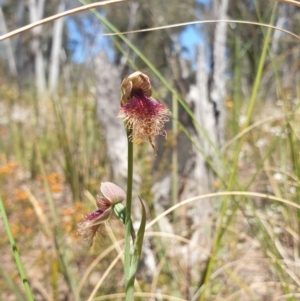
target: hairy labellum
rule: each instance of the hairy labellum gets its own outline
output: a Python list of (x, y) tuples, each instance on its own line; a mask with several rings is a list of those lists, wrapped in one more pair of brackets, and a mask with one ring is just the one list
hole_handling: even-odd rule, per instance
[(166, 132), (163, 128), (166, 121), (168, 121), (170, 113), (167, 107), (150, 96), (153, 94), (149, 78), (140, 72), (135, 72), (124, 80), (122, 84), (122, 94), (121, 105), (119, 113), (119, 117), (123, 119), (127, 128), (133, 130), (130, 138), (133, 142), (138, 143), (144, 140), (148, 140), (154, 149), (154, 145), (153, 141), (155, 136), (160, 135), (166, 136)]

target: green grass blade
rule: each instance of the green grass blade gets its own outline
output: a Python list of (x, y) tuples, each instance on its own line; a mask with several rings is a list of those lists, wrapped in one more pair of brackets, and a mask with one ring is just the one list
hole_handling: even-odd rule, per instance
[(4, 224), (9, 240), (11, 246), (13, 251), (13, 253), (18, 270), (21, 277), (22, 283), (23, 283), (26, 294), (29, 301), (34, 301), (31, 291), (26, 275), (24, 270), (18, 250), (13, 236), (11, 230), (7, 216), (2, 199), (0, 196), (0, 210), (1, 214)]
[[(19, 288), (16, 284), (11, 278), (9, 274), (0, 266), (0, 274), (3, 277), (10, 288), (10, 289), (14, 294), (16, 298), (17, 301), (23, 301), (27, 300), (23, 297), (22, 293)], [(1, 298), (0, 300), (2, 300)]]

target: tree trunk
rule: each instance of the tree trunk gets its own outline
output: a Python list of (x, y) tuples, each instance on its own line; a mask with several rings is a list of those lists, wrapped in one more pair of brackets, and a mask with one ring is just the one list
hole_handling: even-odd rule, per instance
[[(182, 197), (184, 199), (198, 195), (213, 192), (215, 179), (213, 170), (209, 166), (206, 161), (208, 158), (217, 169), (219, 165), (219, 159), (214, 147), (220, 149), (224, 140), (225, 100), (225, 92), (226, 46), (226, 31), (227, 25), (224, 23), (217, 23), (213, 32), (212, 49), (212, 56), (210, 81), (207, 72), (207, 54), (205, 45), (200, 45), (198, 49), (198, 66), (196, 76), (196, 84), (191, 86), (187, 97), (187, 101), (193, 109), (197, 121), (202, 127), (206, 134), (196, 131), (192, 134), (193, 140), (197, 142), (200, 147), (202, 154), (198, 150), (194, 150), (194, 156), (187, 162), (187, 166), (193, 166), (188, 170), (189, 179), (184, 189), (185, 193)], [(211, 217), (214, 210), (214, 199), (204, 199), (189, 206), (187, 214), (194, 226), (199, 225), (192, 234), (191, 241), (200, 245), (210, 252), (212, 241), (212, 221)], [(191, 276), (194, 281), (199, 281), (200, 272), (194, 266), (207, 259), (207, 255), (201, 254), (191, 246), (189, 260), (190, 269), (193, 273)], [(226, 12), (228, 5), (228, 0), (213, 0), (213, 6), (215, 19), (226, 19)]]
[[(14, 52), (15, 56), (16, 64), (17, 71), (19, 75), (17, 78), (18, 80), (18, 85), (21, 92), (21, 87), (23, 86), (24, 78), (26, 72), (24, 69), (24, 52), (23, 41), (22, 39), (23, 35), (21, 34), (15, 37), (16, 40)], [(24, 24), (25, 8), (25, 0), (18, 0), (18, 1), (15, 12), (16, 24), (17, 28), (21, 28)]]
[(95, 65), (97, 80), (97, 117), (105, 132), (106, 145), (108, 157), (111, 163), (113, 175), (113, 178), (119, 183), (125, 184), (125, 181), (127, 173), (127, 139), (123, 124), (117, 117), (120, 104), (120, 90), (121, 80), (118, 69), (115, 65), (109, 62), (105, 53), (101, 52), (95, 60)]
[[(49, 68), (49, 89), (50, 93), (54, 93), (56, 90), (59, 76), (60, 64), (60, 59), (62, 44), (62, 40), (63, 28), (64, 20), (65, 19), (61, 18), (54, 22), (53, 28), (52, 43), (51, 56)], [(58, 10), (57, 13), (62, 13), (65, 9), (65, 1), (61, 0), (58, 6)]]
[[(195, 117), (197, 121), (206, 133), (206, 136), (198, 132), (192, 134), (193, 140), (199, 145), (202, 150), (202, 154), (196, 149), (193, 150), (194, 156), (187, 162), (187, 166), (191, 166), (187, 172), (188, 176), (187, 183), (182, 196), (183, 199), (207, 193), (212, 190), (213, 180), (212, 172), (206, 162), (206, 157), (211, 160), (214, 153), (213, 149), (209, 142), (207, 136), (215, 146), (217, 141), (216, 130), (216, 121), (214, 111), (214, 106), (209, 98), (208, 91), (208, 78), (206, 62), (206, 54), (204, 45), (200, 45), (198, 49), (198, 65), (196, 77), (196, 84), (191, 86), (187, 99), (187, 102), (192, 105)], [(204, 199), (199, 202), (191, 205), (188, 210), (188, 215), (191, 220), (193, 225), (197, 225), (200, 222), (205, 222), (193, 232), (191, 240), (209, 250), (211, 245), (211, 224), (210, 217), (213, 211), (212, 200)], [(200, 260), (207, 259), (204, 255), (200, 257), (198, 252), (193, 252), (191, 249), (190, 264), (191, 268)], [(196, 271), (196, 269), (190, 269)]]
[[(128, 5), (128, 15), (130, 16), (128, 25), (126, 31), (130, 31), (134, 29), (134, 25), (135, 25), (139, 7), (140, 7), (140, 3), (136, 2), (129, 2)], [(122, 75), (122, 77), (125, 77), (127, 72), (128, 72), (128, 61), (126, 57), (122, 56), (121, 58), (119, 67), (121, 71)], [(123, 50), (125, 54), (126, 52), (128, 56), (135, 56), (135, 53), (132, 53), (132, 51), (130, 51), (130, 47), (125, 43), (123, 43)], [(130, 35), (127, 37), (130, 42), (132, 42), (134, 35)], [(134, 60), (133, 58), (130, 59)]]
[[(7, 39), (2, 42), (4, 43), (6, 50), (6, 54), (8, 62), (9, 69), (12, 76), (17, 76), (17, 72), (16, 65), (15, 61), (14, 56), (13, 50), (11, 44), (11, 39)], [(5, 19), (1, 6), (0, 7), (0, 28), (1, 34), (3, 34), (7, 33), (7, 29)]]
[[(35, 80), (37, 91), (38, 98), (41, 98), (47, 94), (46, 88), (45, 67), (44, 58), (43, 56), (41, 40), (42, 40), (42, 26), (39, 26), (32, 29), (32, 40), (31, 44), (32, 52), (34, 56), (35, 74)], [(34, 0), (29, 0), (29, 9), (30, 21), (31, 23), (35, 22), (39, 20), (43, 17), (44, 5), (44, 0), (40, 0), (37, 2)]]
[[(213, 50), (213, 77), (212, 87), (210, 91), (210, 97), (212, 101), (214, 106), (215, 122), (215, 133), (217, 140), (217, 144), (220, 148), (223, 145), (224, 141), (225, 110), (226, 82), (226, 64), (227, 60), (226, 53), (227, 25), (227, 23), (217, 23), (214, 33)], [(213, 3), (214, 18), (220, 20), (227, 19), (228, 0), (214, 0)]]

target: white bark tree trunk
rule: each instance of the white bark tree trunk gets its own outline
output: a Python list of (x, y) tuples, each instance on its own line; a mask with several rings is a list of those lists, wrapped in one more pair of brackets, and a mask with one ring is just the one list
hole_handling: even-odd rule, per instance
[[(137, 16), (138, 10), (140, 6), (140, 3), (136, 2), (129, 2), (128, 4), (128, 8), (129, 12), (128, 15), (130, 16), (129, 21), (129, 23), (126, 30), (129, 31), (133, 30), (135, 25)], [(127, 64), (127, 60), (125, 56), (123, 56), (120, 62), (120, 70), (125, 71), (124, 68)], [(130, 49), (128, 45), (124, 43), (123, 48), (124, 52), (126, 52), (129, 56), (130, 50)], [(129, 41), (132, 41), (133, 37), (133, 35), (129, 35), (128, 37)]]
[[(47, 94), (46, 85), (46, 81), (45, 64), (42, 50), (41, 45), (42, 30), (42, 26), (39, 26), (32, 29), (32, 39), (31, 46), (34, 57), (35, 73), (35, 80), (37, 91), (38, 98), (41, 98)], [(45, 0), (29, 0), (29, 9), (30, 23), (35, 22), (39, 20), (43, 17), (44, 7)]]
[[(227, 61), (226, 54), (227, 24), (227, 23), (217, 23), (214, 33), (213, 56), (214, 65), (213, 72), (213, 77), (212, 88), (210, 92), (210, 97), (214, 105), (215, 117), (215, 128), (217, 139), (218, 146), (221, 147), (224, 142), (225, 102), (226, 86), (225, 88), (226, 80), (226, 65)], [(227, 19), (228, 0), (213, 0), (213, 11), (216, 19), (222, 20), (223, 19)]]
[[(212, 142), (216, 145), (217, 139), (215, 129), (214, 104), (209, 100), (208, 89), (208, 76), (207, 71), (205, 46), (201, 45), (198, 49), (198, 65), (196, 79), (196, 84), (190, 87), (190, 91), (187, 98), (187, 102), (193, 105), (195, 117), (198, 122), (203, 128)], [(211, 191), (213, 178), (211, 170), (207, 166), (205, 159), (206, 155), (210, 160), (215, 152), (205, 136), (197, 131), (191, 135), (201, 148), (204, 154), (203, 156), (197, 149), (194, 149), (194, 157), (190, 159), (194, 163), (189, 163), (193, 166), (189, 173), (189, 179), (185, 188), (185, 193), (182, 197), (185, 199), (191, 197), (207, 193), (207, 192)], [(195, 225), (202, 221), (207, 221), (207, 225), (202, 225), (196, 229), (192, 235), (191, 241), (199, 244), (208, 250), (210, 249), (211, 241), (211, 237), (210, 232), (211, 226), (209, 218), (213, 211), (212, 201), (208, 199), (204, 199), (199, 202), (193, 204), (189, 207), (188, 214), (194, 225)], [(190, 265), (192, 267), (200, 260), (206, 259), (206, 257), (199, 257), (199, 253), (191, 250)]]
[(123, 179), (126, 179), (127, 171), (127, 140), (125, 130), (121, 120), (117, 118), (120, 104), (120, 90), (121, 80), (118, 69), (115, 65), (109, 62), (105, 53), (101, 52), (95, 60), (95, 66), (97, 78), (97, 117), (105, 132), (105, 136), (108, 156), (110, 160), (114, 179), (118, 180), (125, 184)]
[[(16, 66), (19, 76), (17, 77), (18, 81), (19, 87), (21, 87), (24, 80), (24, 68), (23, 70), (24, 62), (24, 50), (22, 46), (23, 46), (22, 34), (15, 36), (14, 55), (15, 53)], [(15, 10), (16, 26), (20, 27), (24, 26), (25, 8), (25, 0), (18, 0), (16, 6)]]
[[(217, 23), (213, 34), (214, 36), (212, 41), (213, 45), (211, 78), (213, 82), (209, 85), (207, 60), (208, 56), (205, 45), (200, 45), (198, 51), (198, 65), (196, 77), (196, 84), (191, 86), (187, 98), (187, 102), (192, 105), (195, 117), (206, 133), (207, 137), (198, 131), (193, 134), (193, 138), (198, 144), (202, 150), (202, 155), (198, 150), (194, 150), (194, 157), (190, 160), (194, 162), (187, 165), (193, 165), (193, 167), (189, 172), (189, 179), (184, 191), (187, 192), (181, 197), (184, 199), (194, 196), (211, 192), (213, 189), (214, 180), (214, 175), (212, 170), (207, 163), (205, 158), (208, 158), (215, 166), (219, 165), (218, 157), (211, 143), (215, 144), (215, 147), (220, 148), (224, 140), (225, 101), (226, 67), (226, 31), (227, 25), (224, 23)], [(201, 246), (210, 251), (212, 243), (212, 224), (211, 216), (214, 210), (213, 199), (204, 199), (188, 207), (188, 215), (194, 225), (200, 224), (192, 234), (191, 241), (201, 245)], [(200, 272), (194, 267), (201, 262), (207, 259), (207, 255), (201, 255), (192, 248), (189, 250), (190, 270), (193, 272), (192, 277), (194, 281), (199, 281)], [(228, 0), (213, 0), (213, 6), (215, 19), (226, 19), (226, 13), (228, 5)], [(208, 140), (209, 137), (211, 144)]]
[[(61, 52), (62, 44), (62, 39), (64, 20), (62, 17), (54, 22), (53, 28), (52, 43), (51, 55), (49, 69), (49, 89), (50, 93), (52, 93), (56, 92), (58, 80), (59, 79), (60, 61)], [(65, 9), (65, 1), (61, 0), (58, 6), (58, 9), (57, 13), (62, 13)]]
[[(17, 70), (14, 55), (11, 43), (11, 39), (7, 39), (2, 42), (4, 43), (6, 50), (6, 54), (8, 62), (9, 69), (12, 76), (17, 76)], [(1, 34), (5, 34), (7, 33), (7, 29), (5, 19), (1, 6), (0, 7), (0, 28)]]

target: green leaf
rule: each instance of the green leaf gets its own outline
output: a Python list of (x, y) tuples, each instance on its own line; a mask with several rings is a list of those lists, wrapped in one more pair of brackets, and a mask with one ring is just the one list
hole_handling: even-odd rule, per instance
[(145, 207), (141, 199), (140, 200), (142, 207), (142, 217), (141, 222), (137, 235), (136, 239), (134, 243), (134, 247), (130, 268), (129, 278), (128, 280), (126, 289), (134, 284), (135, 276), (137, 271), (140, 258), (141, 254), (144, 236), (146, 223), (146, 212)]

